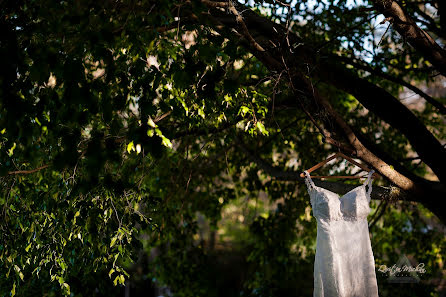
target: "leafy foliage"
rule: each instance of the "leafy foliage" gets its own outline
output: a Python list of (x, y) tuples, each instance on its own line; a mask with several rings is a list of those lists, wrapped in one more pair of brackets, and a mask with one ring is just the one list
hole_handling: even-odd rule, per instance
[[(2, 64), (0, 76), (0, 183), (0, 296), (30, 296), (34, 295), (111, 296), (116, 293), (114, 286), (122, 285), (133, 277), (128, 272), (142, 250), (148, 253), (154, 248), (160, 251), (148, 274), (159, 283), (168, 285), (176, 296), (221, 296), (214, 284), (217, 273), (213, 267), (217, 252), (196, 239), (201, 230), (197, 220), (202, 214), (213, 232), (228, 226), (222, 214), (231, 205), (248, 205), (264, 194), (270, 202), (244, 222), (246, 228), (233, 236), (246, 260), (246, 273), (240, 295), (247, 296), (310, 295), (312, 287), (311, 279), (316, 231), (305, 190), (302, 186), (275, 180), (265, 174), (240, 147), (246, 146), (273, 165), (291, 171), (310, 167), (332, 150), (293, 99), (282, 74), (269, 72), (261, 62), (241, 45), (237, 37), (227, 39), (204, 22), (177, 21), (180, 14), (190, 9), (199, 16), (207, 9), (196, 0), (189, 6), (181, 1), (113, 1), (99, 2), (83, 0), (72, 3), (61, 1), (9, 1), (2, 8), (1, 25), (5, 32), (0, 41)], [(346, 57), (363, 57), (374, 67), (395, 76), (427, 84), (432, 82), (426, 60), (402, 43), (392, 30), (378, 47), (376, 42), (377, 17), (343, 1), (303, 1), (290, 10), (272, 1), (255, 1), (252, 9), (278, 22), (294, 21), (291, 29), (317, 48)], [(410, 253), (430, 268), (428, 277), (441, 277), (445, 241), (429, 211), (418, 205), (402, 202), (391, 206), (372, 231), (376, 261), (396, 261), (400, 252)], [(413, 152), (405, 137), (361, 106), (354, 98), (329, 86), (322, 86), (335, 108), (372, 142), (396, 158), (407, 158)], [(444, 121), (432, 107), (426, 104), (416, 113), (440, 140), (445, 136)], [(407, 297), (436, 292), (432, 286), (424, 284), (416, 289), (404, 288)], [(367, 78), (397, 96), (403, 88), (374, 77)], [(426, 165), (407, 162), (407, 168), (422, 177), (429, 173)], [(351, 173), (354, 168), (336, 162), (334, 171)], [(379, 289), (390, 294), (396, 290), (381, 280)], [(28, 174), (14, 172), (31, 170), (44, 165), (49, 166)], [(316, 111), (316, 119), (325, 120), (323, 111)], [(364, 70), (351, 69), (356, 75), (365, 76)]]

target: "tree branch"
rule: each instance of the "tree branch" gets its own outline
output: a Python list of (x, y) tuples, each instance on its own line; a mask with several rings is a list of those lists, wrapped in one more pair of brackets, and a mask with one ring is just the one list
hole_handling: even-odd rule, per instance
[(375, 215), (370, 219), (371, 223), (369, 225), (369, 230), (373, 228), (377, 222), (382, 216), (386, 210), (388, 205), (388, 201), (385, 201), (381, 203), (376, 210)]
[(388, 164), (374, 154), (360, 141), (351, 128), (345, 121), (333, 108), (327, 99), (321, 95), (315, 87), (311, 83), (309, 79), (301, 75), (296, 74), (296, 77), (293, 82), (294, 84), (293, 88), (296, 88), (296, 83), (300, 83), (300, 87), (305, 89), (308, 95), (313, 97), (316, 101), (324, 107), (337, 124), (344, 132), (346, 137), (352, 146), (356, 151), (357, 156), (372, 166), (379, 172), (393, 182), (402, 189), (407, 191), (412, 190), (419, 191), (413, 181), (395, 170)]
[[(252, 36), (256, 36), (256, 40), (266, 50), (262, 52), (257, 50), (249, 43), (241, 43), (272, 72), (280, 73), (284, 71), (289, 75), (292, 91), (296, 97), (303, 96), (314, 99), (313, 104), (322, 105), (336, 124), (340, 127), (349, 143), (356, 149), (357, 156), (373, 167), (383, 176), (416, 199), (416, 201), (423, 203), (444, 222), (446, 222), (446, 215), (440, 211), (446, 202), (433, 198), (446, 194), (446, 189), (440, 182), (428, 184), (419, 181), (415, 182), (399, 172), (376, 155), (363, 144), (345, 121), (331, 106), (328, 100), (320, 95), (309, 79), (308, 67), (311, 67), (312, 75), (319, 75), (328, 83), (356, 96), (361, 103), (368, 109), (400, 131), (407, 137), (420, 156), (434, 171), (440, 179), (446, 178), (446, 169), (442, 168), (440, 160), (445, 156), (445, 150), (423, 124), (400, 102), (386, 91), (371, 83), (354, 75), (338, 65), (330, 65), (330, 59), (324, 59), (323, 53), (315, 53), (301, 38), (287, 31), (284, 27), (265, 18), (248, 9), (244, 13), (244, 21)], [(220, 33), (231, 38), (229, 34), (234, 34), (232, 30), (239, 27), (235, 19), (228, 18), (228, 14), (218, 9), (209, 9), (209, 16), (224, 26), (214, 27)]]
[(9, 170), (8, 175), (12, 175), (25, 174), (29, 174), (34, 173), (41, 170), (46, 168), (50, 166), (48, 165), (44, 165), (37, 168), (30, 170), (26, 170), (10, 171)]
[(419, 27), (413, 20), (402, 8), (396, 1), (390, 0), (372, 0), (377, 10), (387, 18), (392, 18), (393, 27), (397, 30), (402, 37), (418, 51), (422, 53), (436, 68), (442, 75), (446, 76), (446, 51), (440, 47), (430, 35)]
[(363, 105), (406, 136), (412, 146), (418, 153), (422, 159), (434, 172), (440, 180), (446, 180), (446, 169), (438, 160), (446, 158), (446, 150), (419, 119), (403, 104), (385, 90), (371, 83), (365, 79), (358, 77), (345, 69), (338, 66), (327, 60), (326, 63), (320, 63), (320, 69), (318, 72), (324, 81), (353, 95)]
[[(252, 53), (272, 71), (283, 71), (284, 67), (288, 73), (293, 90), (297, 98), (303, 94), (307, 97), (314, 98), (316, 102), (324, 107), (343, 131), (350, 144), (357, 151), (357, 156), (372, 166), (384, 176), (404, 190), (417, 190), (415, 184), (409, 179), (395, 170), (385, 162), (379, 158), (366, 148), (358, 139), (352, 130), (337, 112), (332, 108), (328, 100), (319, 95), (318, 91), (313, 86), (308, 78), (298, 71), (303, 62), (313, 62), (314, 58), (310, 59), (311, 51), (304, 45), (294, 51), (294, 54), (286, 56), (280, 53), (276, 53), (282, 56), (283, 63), (278, 65), (269, 63), (270, 59), (266, 56), (272, 54), (268, 51), (259, 53), (256, 49), (250, 46)], [(249, 26), (255, 31), (260, 29), (263, 34), (272, 38), (279, 44), (287, 35), (287, 29), (262, 17), (247, 9), (244, 20), (249, 22)], [(291, 44), (295, 44), (297, 41), (301, 41), (299, 37), (290, 34)], [(292, 74), (290, 72), (286, 62), (294, 66)], [(215, 11), (217, 19), (221, 12)], [(234, 26), (234, 23), (227, 23), (228, 26)], [(323, 68), (321, 72), (325, 72)], [(397, 102), (402, 106), (401, 102)], [(336, 76), (336, 73), (331, 74)]]
[[(238, 145), (242, 151), (246, 154), (247, 157), (266, 173), (277, 180), (284, 181), (296, 181), (303, 184), (305, 179), (300, 177), (300, 172), (290, 171), (285, 171), (274, 166), (273, 166), (264, 160), (248, 148), (239, 140)], [(408, 192), (398, 190), (398, 189), (379, 186), (374, 186), (371, 195), (371, 199), (382, 200), (398, 200), (417, 201), (417, 197)], [(316, 179), (314, 181), (315, 185), (343, 195), (358, 186), (357, 185), (347, 184), (339, 182), (333, 182)]]
[[(310, 66), (315, 66), (311, 69), (315, 75), (319, 75), (326, 82), (353, 95), (368, 109), (405, 135), (423, 160), (433, 170), (440, 180), (446, 180), (446, 168), (437, 161), (446, 157), (446, 151), (426, 127), (409, 109), (390, 94), (381, 88), (353, 74), (345, 68), (333, 63), (329, 56), (318, 61), (318, 57), (313, 50), (306, 45), (304, 40), (289, 32), (284, 27), (256, 14), (257, 13), (247, 9), (244, 13), (244, 21), (252, 35), (257, 35), (259, 40), (263, 41), (262, 47), (267, 50), (261, 53), (249, 44), (245, 44), (258, 59), (271, 71), (280, 72), (284, 71), (302, 72)], [(231, 28), (237, 27), (236, 20), (228, 20), (227, 13), (216, 9), (210, 10), (211, 16), (218, 20), (222, 19), (223, 24)], [(268, 46), (270, 40), (278, 46)], [(279, 64), (275, 58), (283, 58)], [(294, 50), (291, 54), (289, 43)], [(311, 89), (307, 89), (307, 94), (311, 94)]]
[[(415, 5), (413, 6), (415, 10), (424, 20), (417, 19), (417, 20), (426, 25), (427, 28), (433, 33), (439, 36), (439, 37), (446, 38), (446, 33), (442, 28), (437, 26), (435, 20), (421, 9), (419, 6), (421, 4), (418, 4), (418, 5), (414, 3)], [(408, 3), (408, 4), (412, 4), (412, 3)], [(422, 4), (425, 5), (425, 3)]]
[(433, 106), (437, 108), (441, 114), (446, 114), (446, 107), (440, 102), (430, 96), (418, 88), (407, 82), (402, 79), (394, 77), (386, 73), (376, 69), (368, 65), (363, 64), (358, 62), (351, 58), (347, 57), (336, 56), (336, 58), (359, 69), (365, 70), (373, 75), (375, 75), (405, 87), (411, 90), (423, 98), (429, 103)]

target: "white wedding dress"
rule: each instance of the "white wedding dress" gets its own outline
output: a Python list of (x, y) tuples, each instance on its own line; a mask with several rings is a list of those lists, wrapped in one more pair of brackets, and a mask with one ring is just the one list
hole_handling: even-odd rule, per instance
[(314, 297), (378, 297), (378, 292), (374, 261), (369, 234), (367, 216), (371, 210), (369, 206), (373, 169), (369, 174), (364, 184), (353, 189), (341, 197), (335, 193), (320, 187), (315, 186), (309, 174), (305, 171), (305, 179), (310, 198), (313, 214), (317, 221), (317, 243), (314, 267)]

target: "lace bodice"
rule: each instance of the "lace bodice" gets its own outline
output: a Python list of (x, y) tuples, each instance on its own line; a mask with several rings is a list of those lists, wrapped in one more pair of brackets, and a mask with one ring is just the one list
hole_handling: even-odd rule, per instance
[(367, 220), (367, 216), (370, 212), (369, 206), (373, 171), (371, 171), (364, 184), (357, 187), (342, 196), (323, 188), (315, 186), (309, 174), (305, 172), (305, 179), (314, 216), (317, 221), (317, 240), (314, 267), (314, 297), (378, 297), (378, 291), (375, 270), (374, 258), (372, 252)]
[[(317, 218), (328, 220), (355, 220), (366, 219), (371, 210), (369, 206), (370, 200), (370, 195), (372, 188), (372, 180), (371, 178), (374, 171), (372, 169), (363, 185), (358, 186), (342, 196), (339, 196), (338, 194), (323, 188), (315, 186), (315, 185), (307, 171), (304, 172), (306, 176), (305, 179), (307, 186), (308, 192), (310, 196), (310, 200), (313, 211), (313, 215)], [(369, 189), (365, 189), (367, 185)]]

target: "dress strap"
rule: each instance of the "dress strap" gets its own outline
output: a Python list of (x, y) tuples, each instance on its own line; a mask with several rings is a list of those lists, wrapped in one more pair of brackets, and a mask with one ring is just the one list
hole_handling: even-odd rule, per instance
[(304, 171), (305, 177), (305, 182), (309, 190), (310, 189), (314, 189), (315, 187), (315, 185), (310, 176), (308, 172), (306, 171)]
[(372, 190), (372, 178), (374, 172), (376, 172), (372, 169), (369, 173), (365, 182), (364, 183), (365, 186), (368, 186), (367, 195), (369, 196)]

